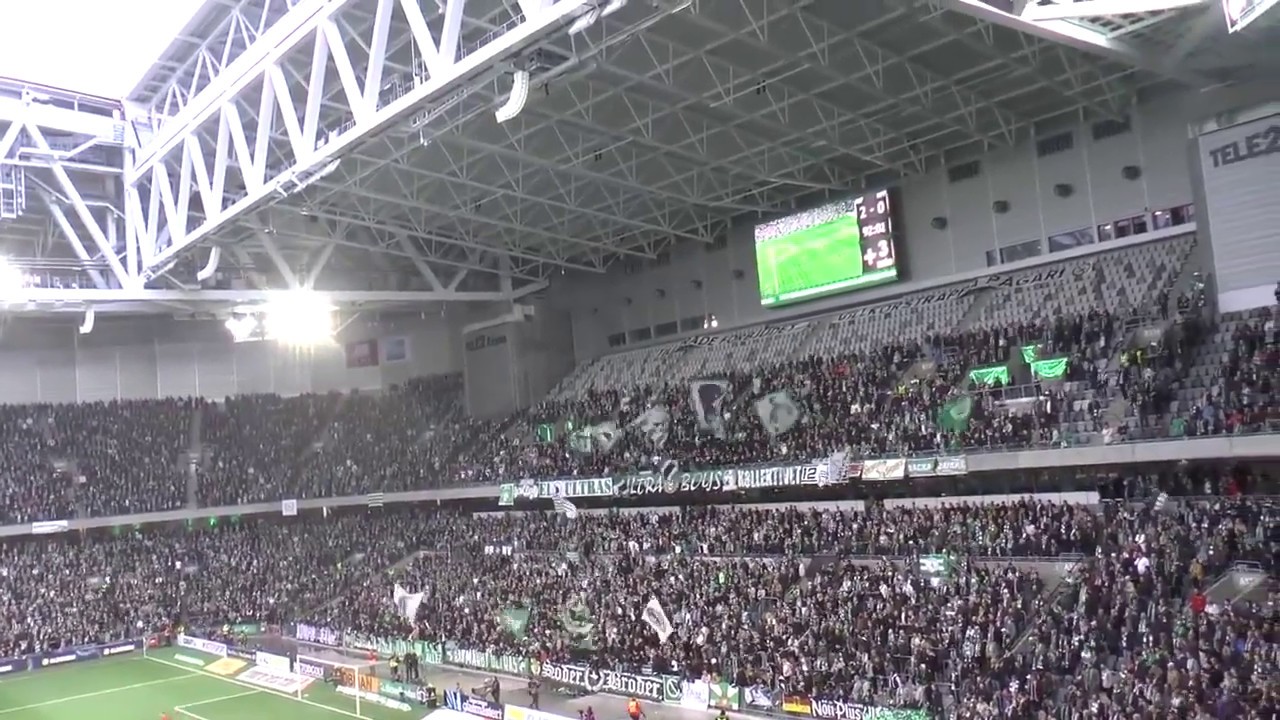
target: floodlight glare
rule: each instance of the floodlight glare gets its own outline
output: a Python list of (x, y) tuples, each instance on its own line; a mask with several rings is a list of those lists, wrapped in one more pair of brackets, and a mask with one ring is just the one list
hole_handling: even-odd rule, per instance
[(26, 275), (21, 269), (12, 265), (7, 258), (0, 257), (0, 293), (6, 294), (16, 292), (22, 289), (26, 286)]
[(325, 298), (311, 291), (299, 290), (283, 293), (279, 298), (274, 298), (260, 308), (263, 326), (267, 337), (289, 345), (302, 346), (312, 346), (332, 342), (334, 331), (333, 305)]

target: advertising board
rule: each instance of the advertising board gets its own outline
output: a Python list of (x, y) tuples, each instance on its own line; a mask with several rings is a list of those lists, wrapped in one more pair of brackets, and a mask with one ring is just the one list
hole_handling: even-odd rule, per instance
[(178, 635), (178, 647), (191, 649), (225, 658), (228, 656), (228, 646), (225, 644), (185, 635)]
[(20, 657), (0, 658), (0, 676), (21, 672), (32, 671), (50, 667), (56, 667), (78, 662), (116, 656), (138, 651), (143, 647), (144, 639), (137, 639), (99, 645), (86, 646), (24, 656)]

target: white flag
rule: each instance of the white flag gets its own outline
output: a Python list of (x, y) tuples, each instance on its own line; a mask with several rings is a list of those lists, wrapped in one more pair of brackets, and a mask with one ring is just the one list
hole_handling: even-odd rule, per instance
[(629, 426), (644, 435), (654, 447), (660, 448), (664, 446), (669, 435), (670, 415), (666, 406), (659, 405), (648, 408), (645, 412), (631, 422)]
[(731, 385), (728, 379), (696, 380), (690, 384), (690, 399), (692, 408), (696, 415), (695, 420), (698, 428), (723, 440), (727, 435), (723, 416), (724, 404), (729, 398)]
[(393, 592), (393, 603), (396, 607), (401, 617), (405, 618), (409, 622), (413, 622), (416, 618), (417, 613), (423, 599), (424, 593), (420, 592), (416, 593), (408, 593), (401, 585), (397, 583), (394, 587)]
[(790, 393), (786, 391), (779, 391), (766, 395), (755, 402), (756, 412), (766, 432), (771, 436), (776, 436), (787, 432), (796, 424), (800, 417), (800, 408), (795, 402)]
[(587, 454), (595, 452), (609, 452), (621, 437), (616, 421), (606, 421), (597, 424), (585, 426), (572, 432), (569, 437), (568, 442), (570, 449), (578, 453)]
[(658, 635), (660, 642), (664, 642), (675, 631), (665, 611), (655, 596), (646, 605), (642, 614), (643, 619)]
[(552, 498), (555, 511), (563, 515), (567, 518), (571, 520), (577, 519), (578, 515), (578, 510), (574, 504), (569, 500), (561, 496), (557, 496)]
[(621, 436), (617, 423), (613, 421), (607, 421), (594, 425), (591, 429), (592, 436), (596, 449), (600, 452), (609, 452), (614, 447)]
[(818, 485), (822, 486), (844, 482), (848, 464), (848, 450), (836, 450), (827, 459), (819, 464), (819, 470)]

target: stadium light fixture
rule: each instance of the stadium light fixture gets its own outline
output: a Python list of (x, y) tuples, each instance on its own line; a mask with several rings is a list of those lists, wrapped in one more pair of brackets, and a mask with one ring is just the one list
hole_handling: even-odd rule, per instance
[(279, 296), (259, 305), (241, 305), (232, 309), (232, 315), (225, 322), (225, 326), (231, 334), (234, 342), (270, 340), (297, 347), (311, 347), (333, 343), (335, 307), (323, 296), (310, 290), (301, 289), (282, 292)]
[(497, 122), (504, 123), (518, 116), (524, 108), (527, 101), (530, 83), (530, 73), (526, 70), (519, 70), (514, 73), (512, 90), (506, 103), (495, 112)]
[(6, 258), (0, 256), (0, 294), (6, 295), (18, 292), (26, 287), (28, 278), (22, 269), (14, 265)]
[(307, 347), (331, 343), (334, 335), (334, 306), (321, 295), (309, 290), (292, 290), (281, 294), (279, 298), (271, 300), (261, 308), (263, 325), (268, 338), (290, 345)]
[(627, 5), (628, 0), (608, 0), (601, 9), (601, 17), (607, 17), (620, 10)]

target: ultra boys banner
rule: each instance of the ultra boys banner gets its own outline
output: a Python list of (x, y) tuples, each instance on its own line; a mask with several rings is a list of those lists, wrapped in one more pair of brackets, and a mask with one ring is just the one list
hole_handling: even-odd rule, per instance
[(614, 478), (568, 479), (539, 481), (531, 480), (499, 485), (499, 506), (513, 506), (519, 500), (549, 499), (554, 497), (575, 498), (695, 493), (708, 494), (758, 489), (772, 489), (842, 483), (857, 479), (862, 473), (863, 463), (849, 462), (833, 477), (829, 471), (829, 462), (824, 460), (794, 465), (763, 466), (677, 472), (666, 478), (654, 471)]

